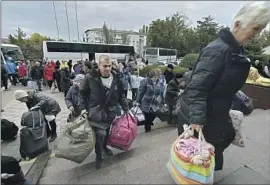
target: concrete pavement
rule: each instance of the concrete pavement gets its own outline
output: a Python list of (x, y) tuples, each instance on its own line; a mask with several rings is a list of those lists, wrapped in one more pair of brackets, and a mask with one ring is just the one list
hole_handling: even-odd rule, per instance
[[(144, 133), (143, 128), (139, 126), (138, 136), (134, 142), (130, 151), (126, 152), (122, 152), (113, 148), (115, 155), (105, 159), (103, 168), (96, 172), (94, 166), (94, 159), (95, 155), (91, 154), (82, 164), (77, 164), (67, 160), (57, 158), (52, 154), (38, 184), (133, 184), (175, 184), (168, 173), (166, 166), (169, 156), (169, 150), (173, 142), (177, 136), (177, 132), (175, 128), (171, 127), (164, 123), (157, 123), (151, 133)], [(252, 114), (245, 118), (243, 130), (245, 137), (245, 148), (239, 148), (232, 145), (225, 152), (225, 163), (223, 171), (215, 173), (215, 180), (216, 184), (265, 184), (270, 183), (269, 170), (269, 136), (270, 110), (265, 111), (259, 110), (255, 110)], [(14, 100), (7, 104), (3, 117), (9, 119), (19, 125), (21, 114), (27, 110), (25, 105)], [(43, 92), (57, 99), (61, 106), (62, 111), (57, 118), (58, 133), (65, 124), (68, 111), (64, 103), (63, 93), (51, 94), (48, 90)], [(7, 144), (2, 144), (2, 153), (10, 154), (19, 156), (18, 149), (18, 144), (19, 138), (15, 141)], [(30, 167), (33, 161), (21, 163), (24, 170)], [(53, 149), (57, 146), (57, 140), (49, 147)]]

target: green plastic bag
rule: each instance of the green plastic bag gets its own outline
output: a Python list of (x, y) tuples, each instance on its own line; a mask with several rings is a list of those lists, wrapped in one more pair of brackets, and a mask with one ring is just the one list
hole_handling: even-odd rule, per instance
[(82, 163), (94, 149), (95, 145), (95, 135), (91, 127), (88, 122), (87, 117), (86, 115), (81, 115), (72, 122), (68, 123), (67, 125), (60, 136), (59, 141), (59, 143), (56, 151), (55, 156), (59, 158), (63, 158), (77, 163)]

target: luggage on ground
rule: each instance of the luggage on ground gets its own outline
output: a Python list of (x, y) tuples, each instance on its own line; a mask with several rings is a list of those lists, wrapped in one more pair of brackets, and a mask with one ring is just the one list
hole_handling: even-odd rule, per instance
[(162, 121), (167, 121), (170, 114), (169, 115), (169, 111), (168, 107), (163, 104), (161, 104), (159, 108), (160, 109), (156, 109), (158, 110), (154, 112), (154, 116), (155, 115)]
[(16, 125), (15, 123), (11, 122), (6, 119), (1, 119), (1, 139), (5, 141), (6, 140), (12, 140), (16, 139), (17, 134), (19, 129)]
[(23, 77), (19, 79), (19, 81), (23, 86), (27, 86), (28, 81), (26, 77)]
[(234, 141), (231, 143), (234, 144), (234, 145), (239, 147), (243, 147), (245, 146), (244, 141), (244, 137), (243, 137), (241, 129), (244, 115), (243, 114), (241, 111), (234, 110), (230, 110), (230, 112), (229, 112), (232, 123), (236, 133)]
[(40, 154), (48, 150), (48, 143), (47, 138), (46, 125), (43, 113), (39, 110), (35, 110), (37, 111), (32, 111), (24, 113), (22, 116), (21, 122), (22, 126), (26, 126), (20, 130), (20, 153), (22, 158), (29, 158), (29, 159), (37, 157)]
[(142, 111), (139, 106), (135, 106), (131, 108), (131, 113), (136, 117), (138, 122), (140, 122), (145, 121), (145, 117)]
[(27, 83), (27, 87), (30, 89), (37, 89), (38, 87), (36, 82), (32, 80), (29, 80)]
[(232, 105), (231, 109), (236, 110), (243, 112), (244, 115), (248, 115), (252, 112), (254, 108), (253, 107), (253, 103), (252, 99), (247, 96), (246, 94), (239, 90), (235, 95)]
[(124, 151), (128, 151), (132, 143), (136, 137), (137, 135), (137, 124), (135, 116), (134, 118), (130, 113), (126, 113), (128, 114), (125, 114), (120, 117), (116, 118), (112, 124), (112, 128), (111, 128), (108, 140), (108, 145), (113, 147)]
[(7, 156), (1, 155), (1, 184), (8, 185), (20, 185), (24, 184), (25, 180), (25, 178), (20, 166), (18, 160), (11, 156)]
[(199, 138), (197, 139), (191, 136), (190, 132), (191, 126), (188, 126), (185, 130), (178, 138), (174, 143), (171, 149), (169, 162), (168, 162), (167, 166), (170, 174), (174, 180), (176, 184), (213, 184), (214, 178), (215, 159), (214, 154), (214, 147), (210, 144), (206, 142), (202, 133), (202, 130), (199, 131)]
[(51, 89), (51, 93), (56, 93), (57, 91), (57, 86), (55, 82), (53, 82)]
[(74, 162), (79, 163), (83, 162), (87, 157), (94, 149), (95, 145), (95, 135), (91, 127), (88, 122), (87, 117), (87, 115), (82, 115), (78, 117), (72, 122), (67, 124), (65, 128), (61, 134), (59, 138), (59, 142), (58, 146), (56, 150), (55, 156), (59, 158), (63, 158)]

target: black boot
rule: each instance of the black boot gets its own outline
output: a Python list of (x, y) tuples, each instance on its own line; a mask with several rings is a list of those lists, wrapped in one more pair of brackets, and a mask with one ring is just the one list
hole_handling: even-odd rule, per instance
[(52, 133), (50, 140), (49, 138), (49, 142), (53, 142), (57, 137), (57, 134), (55, 132), (53, 135)]
[(96, 155), (96, 162), (95, 160), (96, 169), (99, 170), (102, 166), (102, 155)]
[(56, 128), (56, 124), (55, 120), (51, 120), (53, 121), (49, 122), (51, 129), (51, 137), (49, 141), (49, 142), (53, 142), (57, 137)]
[(112, 149), (111, 151), (108, 147), (104, 147), (103, 149), (106, 155), (109, 156), (113, 156), (113, 154)]

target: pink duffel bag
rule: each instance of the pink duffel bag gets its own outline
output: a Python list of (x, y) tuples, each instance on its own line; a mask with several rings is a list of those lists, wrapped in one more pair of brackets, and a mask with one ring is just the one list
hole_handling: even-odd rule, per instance
[(108, 140), (108, 145), (114, 148), (126, 151), (128, 151), (132, 143), (136, 137), (137, 135), (137, 123), (136, 118), (129, 113), (127, 113), (118, 118), (115, 119), (112, 125), (112, 128), (111, 128)]

